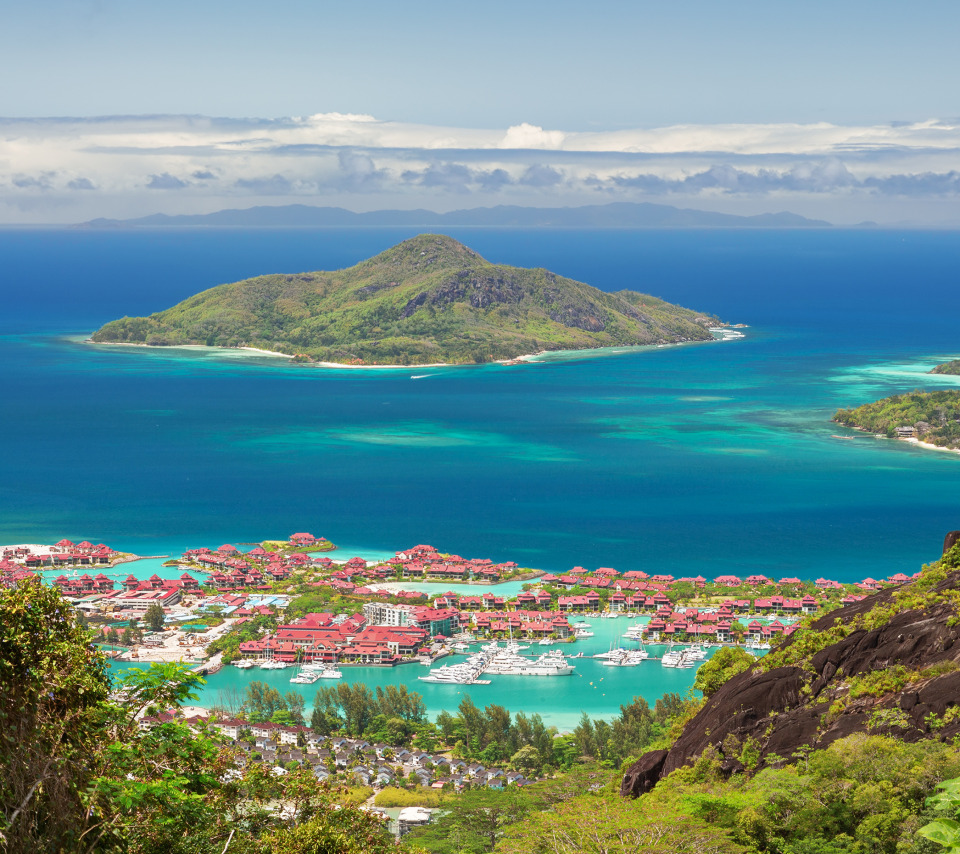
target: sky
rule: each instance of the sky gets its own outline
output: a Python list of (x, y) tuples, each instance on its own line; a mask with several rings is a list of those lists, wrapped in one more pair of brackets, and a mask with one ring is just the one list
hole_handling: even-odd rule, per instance
[(746, 214), (787, 210), (840, 223), (872, 221), (960, 227), (960, 109), (955, 82), (960, 79), (960, 6), (957, 2), (685, 0), (666, 2), (495, 0), (479, 3), (385, 0), (145, 2), (134, 0), (0, 0), (0, 223), (57, 223), (293, 203), (339, 206), (354, 210), (426, 208), (439, 211), (499, 204), (558, 206), (637, 200)]

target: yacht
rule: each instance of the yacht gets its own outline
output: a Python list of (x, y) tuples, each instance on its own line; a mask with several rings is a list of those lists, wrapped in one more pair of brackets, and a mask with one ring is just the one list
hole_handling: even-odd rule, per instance
[(342, 678), (342, 672), (334, 666), (328, 666), (319, 674), (319, 678), (324, 679), (338, 679)]
[(615, 666), (624, 667), (637, 666), (643, 661), (649, 658), (649, 654), (644, 650), (631, 650), (627, 651), (619, 651), (622, 653), (611, 657), (607, 657), (600, 663), (604, 666)]
[(486, 673), (506, 675), (550, 676), (570, 675), (574, 669), (573, 665), (568, 664), (561, 652), (555, 651), (544, 653), (532, 661), (521, 656), (504, 651), (491, 660), (486, 669)]
[(454, 665), (445, 665), (431, 670), (428, 675), (419, 677), (420, 681), (441, 684), (458, 684), (462, 685), (475, 684), (490, 684), (490, 680), (478, 679), (481, 672), (466, 664), (456, 664)]
[(663, 654), (661, 661), (662, 666), (685, 669), (694, 667), (696, 663), (694, 659), (690, 658), (685, 651), (674, 651), (672, 650)]

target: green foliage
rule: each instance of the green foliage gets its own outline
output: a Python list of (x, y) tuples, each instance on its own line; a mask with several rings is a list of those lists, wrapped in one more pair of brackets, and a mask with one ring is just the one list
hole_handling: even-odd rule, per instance
[(377, 807), (390, 808), (418, 806), (432, 808), (438, 807), (443, 799), (444, 793), (436, 789), (420, 787), (411, 790), (387, 786), (375, 795), (374, 803)]
[(207, 648), (208, 655), (212, 656), (217, 653), (222, 653), (222, 659), (225, 664), (240, 658), (239, 647), (241, 643), (259, 638), (262, 631), (270, 631), (276, 628), (277, 622), (275, 617), (263, 615), (259, 615), (251, 620), (246, 621), (210, 643)]
[(506, 854), (687, 854), (740, 854), (745, 848), (731, 841), (729, 831), (676, 811), (649, 811), (636, 803), (609, 797), (584, 796), (558, 804), (550, 811), (531, 814), (506, 829), (497, 851)]
[(189, 343), (223, 347), (252, 346), (325, 361), (377, 364), (470, 363), (504, 359), (544, 350), (711, 339), (706, 327), (719, 321), (636, 292), (607, 293), (541, 269), (530, 270), (491, 264), (457, 241), (438, 235), (420, 235), (346, 270), (288, 275), (268, 275), (207, 290), (167, 310), (144, 318), (123, 318), (107, 324), (94, 334), (93, 341), (176, 345)]
[(204, 727), (193, 729), (176, 720), (141, 729), (140, 714), (156, 709), (177, 709), (203, 680), (179, 664), (157, 664), (120, 673), (111, 695), (103, 660), (56, 589), (31, 581), (0, 592), (0, 770), (0, 848), (6, 852), (101, 852), (111, 854), (212, 854), (230, 849), (231, 854), (269, 854), (273, 852), (379, 852), (392, 850), (392, 842), (380, 822), (336, 797), (307, 770), (296, 769), (280, 778), (256, 762), (246, 765)]
[(450, 802), (445, 802), (443, 812), (436, 815), (429, 825), (414, 830), (404, 839), (405, 845), (414, 845), (431, 852), (467, 852), (474, 854), (494, 851), (505, 827), (520, 821), (529, 814), (530, 803), (523, 793), (513, 788), (501, 791), (483, 789), (467, 790)]
[(756, 660), (751, 654), (739, 647), (722, 647), (708, 660), (698, 668), (693, 688), (702, 692), (705, 697), (709, 697), (733, 676), (748, 669)]
[(144, 615), (144, 621), (152, 632), (159, 632), (164, 628), (165, 622), (165, 615), (162, 607), (157, 603), (152, 603), (147, 609)]
[(355, 737), (365, 736), (396, 745), (407, 743), (411, 735), (426, 723), (426, 708), (421, 694), (409, 690), (404, 686), (377, 687), (375, 693), (360, 682), (354, 685), (340, 682), (334, 687), (321, 688), (315, 696), (310, 726), (320, 734), (327, 735), (341, 731)]
[(90, 643), (87, 632), (75, 622), (73, 611), (56, 590), (37, 581), (27, 581), (9, 589), (0, 589), (0, 811), (0, 847), (12, 851), (40, 850), (72, 847), (86, 828), (81, 794), (90, 776), (88, 756), (97, 750), (101, 732), (102, 706), (109, 692), (103, 655)]
[(907, 744), (890, 737), (857, 735), (838, 741), (823, 751), (804, 751), (795, 764), (765, 768), (749, 778), (739, 774), (727, 779), (693, 768), (679, 769), (638, 800), (639, 807), (651, 815), (677, 815), (703, 822), (728, 833), (732, 841), (750, 851), (792, 854), (811, 852), (869, 852), (899, 854), (929, 850), (917, 845), (916, 830), (934, 815), (925, 801), (940, 781), (960, 768), (960, 751), (956, 746), (929, 741)]
[[(833, 420), (848, 426), (854, 426), (891, 437), (896, 436), (896, 428), (902, 426), (915, 426), (923, 441), (943, 447), (960, 447), (960, 390), (943, 390), (931, 392), (914, 391), (910, 393), (887, 398), (849, 410), (841, 409), (835, 413)], [(938, 371), (946, 374), (953, 371)]]
[(907, 712), (899, 708), (885, 708), (875, 709), (871, 714), (867, 726), (868, 730), (872, 732), (877, 730), (886, 729), (906, 729), (912, 727), (912, 720)]
[(852, 700), (865, 696), (878, 697), (901, 690), (911, 681), (911, 674), (903, 665), (897, 665), (891, 668), (864, 673), (850, 679), (848, 697)]
[(276, 712), (286, 710), (286, 704), (278, 690), (258, 680), (254, 680), (247, 685), (244, 706), (247, 713), (247, 719), (254, 723), (269, 721)]
[(936, 374), (960, 375), (960, 360), (952, 360), (945, 363), (941, 363), (933, 368), (929, 373)]
[(328, 815), (288, 828), (279, 829), (268, 841), (269, 854), (389, 854), (395, 850), (393, 838), (379, 819), (362, 811), (350, 809), (335, 811)]
[[(960, 823), (954, 818), (939, 818), (921, 827), (917, 832), (923, 837), (943, 846), (946, 850), (943, 854), (960, 854)], [(928, 799), (928, 803), (932, 806), (955, 816), (960, 810), (960, 778), (945, 781), (938, 784), (939, 793)]]
[[(814, 629), (809, 619), (781, 646), (759, 660), (757, 665), (760, 670), (767, 672), (775, 668), (788, 665), (805, 666), (816, 653), (842, 640), (857, 631), (872, 631), (884, 626), (897, 614), (907, 611), (921, 610), (938, 605), (946, 604), (956, 612), (960, 609), (960, 593), (950, 579), (951, 573), (960, 567), (960, 544), (957, 544), (936, 563), (923, 567), (918, 578), (895, 589), (887, 599), (880, 599), (868, 610), (860, 613), (852, 620), (846, 623), (837, 618), (830, 621), (824, 616), (817, 621), (819, 628)], [(909, 674), (908, 681), (925, 678), (926, 674)], [(951, 668), (949, 664), (933, 663), (932, 668), (942, 667)], [(878, 676), (878, 686), (888, 677)]]

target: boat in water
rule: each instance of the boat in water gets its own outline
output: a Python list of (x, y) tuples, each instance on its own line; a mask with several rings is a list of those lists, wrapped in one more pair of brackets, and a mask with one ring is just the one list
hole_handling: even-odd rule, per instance
[(490, 684), (490, 680), (485, 680), (478, 678), (482, 671), (478, 670), (475, 666), (464, 663), (447, 665), (432, 669), (428, 675), (419, 677), (420, 681), (437, 684), (455, 684), (459, 685)]
[(334, 666), (328, 666), (320, 673), (319, 678), (322, 679), (340, 679), (343, 675), (341, 671)]
[(661, 659), (661, 664), (666, 667), (671, 667), (685, 669), (695, 667), (696, 661), (687, 655), (686, 651), (672, 650), (665, 653)]
[(503, 675), (550, 676), (563, 676), (572, 674), (574, 666), (568, 663), (560, 651), (552, 651), (541, 654), (537, 659), (531, 660), (514, 653), (503, 651), (492, 659), (485, 669), (485, 673)]

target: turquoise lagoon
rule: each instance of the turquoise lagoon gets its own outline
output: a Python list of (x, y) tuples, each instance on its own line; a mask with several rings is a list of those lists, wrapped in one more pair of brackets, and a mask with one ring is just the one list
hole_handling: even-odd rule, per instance
[[(563, 730), (572, 730), (583, 712), (594, 718), (608, 718), (618, 713), (620, 705), (629, 703), (636, 696), (643, 696), (652, 705), (666, 692), (687, 693), (693, 684), (695, 669), (664, 668), (657, 660), (648, 660), (636, 667), (608, 667), (588, 656), (609, 650), (611, 644), (621, 644), (627, 648), (637, 648), (637, 642), (620, 639), (622, 632), (637, 620), (621, 617), (613, 619), (586, 619), (593, 627), (594, 637), (548, 647), (573, 655), (583, 651), (585, 657), (572, 660), (576, 670), (570, 675), (559, 677), (490, 676), (491, 685), (456, 686), (421, 682), (417, 677), (427, 674), (428, 668), (416, 663), (391, 667), (343, 666), (343, 682), (365, 684), (372, 690), (390, 685), (404, 685), (422, 694), (431, 718), (444, 709), (453, 711), (466, 695), (479, 707), (497, 703), (513, 712), (539, 713), (548, 724)], [(200, 691), (199, 705), (232, 707), (242, 698), (248, 684), (257, 679), (284, 693), (294, 691), (305, 697), (308, 713), (317, 690), (338, 683), (325, 680), (307, 686), (290, 684), (290, 678), (297, 672), (294, 668), (262, 671), (257, 668), (246, 670), (228, 666), (207, 678), (207, 683)], [(652, 656), (660, 656), (666, 647), (662, 645), (646, 645)], [(535, 655), (547, 649), (534, 644), (523, 655)], [(125, 662), (114, 662), (111, 670), (129, 667)], [(450, 663), (463, 658), (454, 656), (440, 661)]]
[[(608, 290), (631, 287), (749, 325), (741, 341), (547, 360), (531, 365), (389, 370), (322, 369), (251, 354), (90, 346), (81, 339), (110, 318), (154, 312), (209, 286), (259, 273), (344, 267), (412, 235), (403, 229), (111, 231), (0, 230), (5, 269), (0, 336), (0, 448), (0, 543), (88, 539), (144, 554), (178, 554), (182, 549), (281, 537), (306, 529), (340, 545), (334, 557), (385, 556), (415, 544), (560, 572), (577, 565), (684, 575), (752, 574), (855, 580), (913, 571), (938, 556), (945, 531), (960, 528), (960, 457), (843, 430), (828, 421), (834, 410), (917, 388), (960, 388), (960, 378), (927, 374), (939, 360), (959, 357), (960, 235), (954, 232), (862, 230), (562, 231), (454, 230), (452, 234), (494, 261), (549, 268)], [(603, 677), (624, 681), (622, 691), (602, 691), (586, 669), (564, 685), (517, 685), (507, 707), (610, 712), (635, 690), (662, 692), (658, 665)], [(432, 708), (457, 701), (446, 686), (423, 686)], [(411, 679), (408, 667), (371, 674), (373, 680)], [(120, 568), (151, 575), (158, 561)]]

